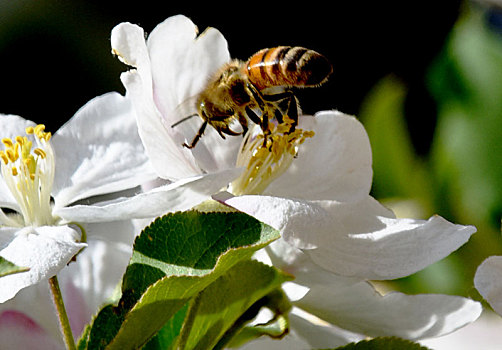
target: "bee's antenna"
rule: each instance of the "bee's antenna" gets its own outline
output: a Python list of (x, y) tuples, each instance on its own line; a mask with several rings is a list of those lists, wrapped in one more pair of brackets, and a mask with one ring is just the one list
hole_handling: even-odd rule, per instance
[(184, 118), (183, 118), (180, 120), (171, 125), (172, 129), (173, 128), (181, 123), (190, 119), (193, 117), (198, 116), (198, 114), (193, 114), (188, 116)]

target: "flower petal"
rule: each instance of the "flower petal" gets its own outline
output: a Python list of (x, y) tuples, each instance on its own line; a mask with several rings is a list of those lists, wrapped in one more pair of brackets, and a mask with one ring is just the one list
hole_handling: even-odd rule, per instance
[(351, 201), (366, 197), (370, 191), (372, 179), (372, 152), (367, 134), (361, 123), (355, 118), (336, 111), (326, 111), (317, 113), (314, 117), (300, 116), (300, 127), (305, 130), (312, 130), (316, 133), (313, 138), (308, 138), (299, 148), (299, 153), (289, 169), (279, 178), (269, 185), (265, 193), (273, 196), (317, 200)]
[(80, 199), (135, 187), (156, 177), (145, 152), (138, 134), (135, 117), (129, 99), (117, 93), (108, 93), (92, 100), (83, 107), (64, 125), (57, 132), (51, 140), (56, 154), (56, 172), (53, 190), (56, 206), (64, 206)]
[[(0, 313), (0, 339), (2, 339), (2, 349), (6, 350), (29, 349), (64, 349), (64, 342), (59, 342), (43, 329), (41, 324), (38, 323), (25, 314), (12, 310), (7, 310)], [(46, 300), (49, 305), (51, 300)]]
[(451, 334), (438, 338), (434, 338), (420, 341), (420, 344), (430, 349), (482, 349), (486, 350), (490, 349), (495, 350), (499, 349), (502, 342), (502, 332), (499, 331), (502, 329), (502, 319), (497, 314), (487, 311), (477, 320), (477, 321)]
[(396, 336), (413, 340), (439, 336), (449, 333), (474, 321), (479, 317), (482, 311), (482, 307), (480, 303), (462, 297), (454, 296), (426, 294), (418, 295), (408, 295), (397, 292), (391, 292), (384, 296), (375, 291), (371, 285), (365, 282), (344, 284), (337, 281), (337, 275), (326, 273), (326, 279), (324, 283), (310, 286), (310, 290), (304, 298), (296, 302), (295, 305), (327, 321), (350, 331), (372, 336)]
[[(229, 60), (229, 55), (226, 42), (221, 33), (211, 27), (198, 37), (195, 26), (186, 16), (172, 16), (160, 24), (153, 30), (148, 39), (148, 48), (145, 43), (143, 29), (125, 22), (112, 30), (112, 48), (127, 62), (138, 69), (122, 74), (121, 79), (132, 99), (137, 113), (139, 131), (146, 149), (159, 176), (173, 181), (207, 172), (214, 172), (233, 167), (241, 138), (231, 138), (225, 141), (210, 126), (197, 146), (192, 150), (182, 147), (183, 142), (190, 142), (197, 133), (202, 123), (201, 119), (196, 116), (195, 98), (202, 89), (207, 80), (221, 65)], [(172, 128), (173, 124), (191, 115), (195, 117)]]
[(396, 219), (391, 212), (369, 196), (363, 200), (355, 202), (317, 201), (312, 202), (265, 196), (246, 196), (223, 198), (215, 198), (264, 222), (281, 231), (283, 239), (294, 247), (309, 250), (305, 251), (317, 264), (328, 270), (341, 275), (357, 277), (364, 279), (393, 279), (410, 275), (447, 256), (465, 243), (476, 230), (473, 226), (455, 225), (438, 216), (434, 216), (428, 220)]
[(483, 297), (498, 314), (502, 316), (502, 256), (491, 256), (482, 262), (477, 269), (474, 279), (474, 285)]
[[(196, 104), (196, 97), (205, 87), (208, 78), (219, 70), (221, 66), (230, 61), (230, 56), (226, 41), (222, 34), (214, 28), (208, 28), (201, 34), (197, 36), (197, 28), (186, 16), (173, 16), (157, 26), (148, 37), (148, 45), (151, 61), (154, 99), (157, 107), (161, 113), (163, 122), (176, 140), (178, 149), (183, 142), (190, 142), (197, 133), (202, 123), (202, 119), (197, 116), (177, 125), (173, 130), (170, 126), (186, 117), (197, 113)], [(208, 127), (196, 147), (191, 150), (199, 167), (207, 172), (213, 172), (235, 166), (237, 153), (242, 138), (232, 137), (223, 140), (212, 127)]]
[(53, 276), (67, 264), (76, 253), (87, 245), (76, 241), (81, 237), (79, 233), (69, 226), (44, 226), (42, 227), (27, 227), (23, 229), (4, 228), (0, 228), (0, 235), (5, 235), (10, 237), (10, 242), (0, 250), (0, 255), (18, 266), (29, 267), (30, 271), (10, 275), (0, 278), (0, 303), (5, 301), (15, 296), (18, 291), (26, 287), (37, 283)]
[(315, 231), (311, 239), (315, 240), (318, 248), (307, 252), (316, 263), (333, 272), (343, 275), (360, 277), (364, 279), (394, 279), (410, 275), (444, 258), (467, 242), (472, 234), (477, 231), (475, 227), (453, 224), (438, 216), (433, 216), (429, 220), (397, 219), (384, 213), (384, 209), (377, 201), (369, 197), (364, 201), (353, 203), (341, 203), (326, 201), (318, 202), (327, 212), (331, 220), (330, 224)]
[(174, 183), (156, 188), (148, 192), (139, 194), (130, 198), (122, 198), (112, 201), (100, 203), (96, 205), (79, 205), (55, 210), (55, 213), (64, 219), (69, 221), (88, 222), (101, 222), (135, 218), (151, 218), (162, 215), (168, 212), (183, 210), (187, 210), (209, 198), (212, 194), (217, 192), (223, 188), (241, 173), (242, 169), (230, 169), (230, 170), (208, 175), (185, 179)]
[(221, 192), (213, 196), (214, 199), (226, 205), (248, 214), (280, 231), (286, 241), (297, 248), (312, 249), (317, 247), (316, 241), (308, 239), (303, 239), (306, 234), (327, 223), (329, 219), (325, 210), (313, 202), (283, 198), (256, 195), (234, 196), (227, 192)]
[(311, 318), (304, 312), (294, 307), (289, 316), (290, 320), (291, 332), (283, 338), (279, 340), (264, 336), (243, 345), (239, 349), (250, 350), (255, 349), (259, 350), (263, 349), (272, 350), (295, 350), (325, 348), (335, 348), (351, 342), (361, 341), (363, 337), (321, 322), (317, 323), (315, 319)]

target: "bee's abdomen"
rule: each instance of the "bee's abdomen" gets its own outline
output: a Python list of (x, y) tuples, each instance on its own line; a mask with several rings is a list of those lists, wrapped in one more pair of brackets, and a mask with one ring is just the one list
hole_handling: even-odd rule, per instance
[(326, 57), (312, 50), (301, 47), (297, 47), (280, 46), (273, 48), (265, 49), (261, 50), (252, 56), (245, 65), (249, 79), (258, 89), (263, 89), (276, 86), (303, 87), (317, 86), (325, 82), (332, 71), (332, 66)]

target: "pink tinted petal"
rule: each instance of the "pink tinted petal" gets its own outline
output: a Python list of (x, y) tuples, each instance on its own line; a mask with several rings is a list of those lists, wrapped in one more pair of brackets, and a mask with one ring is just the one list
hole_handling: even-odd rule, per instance
[(64, 349), (63, 343), (53, 338), (39, 325), (32, 319), (26, 315), (16, 310), (5, 310), (0, 315), (0, 345), (1, 349), (9, 350), (30, 349), (49, 350)]

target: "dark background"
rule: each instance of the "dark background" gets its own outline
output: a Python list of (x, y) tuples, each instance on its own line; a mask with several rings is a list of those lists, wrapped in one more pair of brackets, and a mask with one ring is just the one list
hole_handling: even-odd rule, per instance
[(201, 32), (209, 25), (220, 30), (228, 41), (231, 55), (236, 58), (246, 59), (261, 48), (282, 45), (296, 45), (308, 47), (326, 55), (334, 65), (334, 73), (328, 83), (321, 88), (301, 91), (299, 97), (305, 112), (310, 113), (324, 109), (337, 109), (350, 114), (357, 114), (362, 100), (370, 88), (383, 76), (393, 72), (405, 82), (409, 90), (406, 105), (406, 114), (418, 153), (426, 153), (435, 123), (435, 106), (424, 87), (425, 70), (439, 51), (459, 13), (461, 1), (430, 1), (346, 2), (288, 2), (254, 1), (223, 3), (219, 2), (196, 3), (191, 1), (179, 2), (146, 1), (133, 3), (110, 1), (0, 0), (0, 50), (1, 82), (0, 112), (20, 115), (36, 122), (43, 122), (53, 132), (91, 98), (109, 91), (125, 92), (119, 80), (120, 72), (127, 68), (110, 54), (110, 31), (118, 23), (128, 21), (142, 26), (147, 33), (167, 17), (180, 13), (190, 16)]

